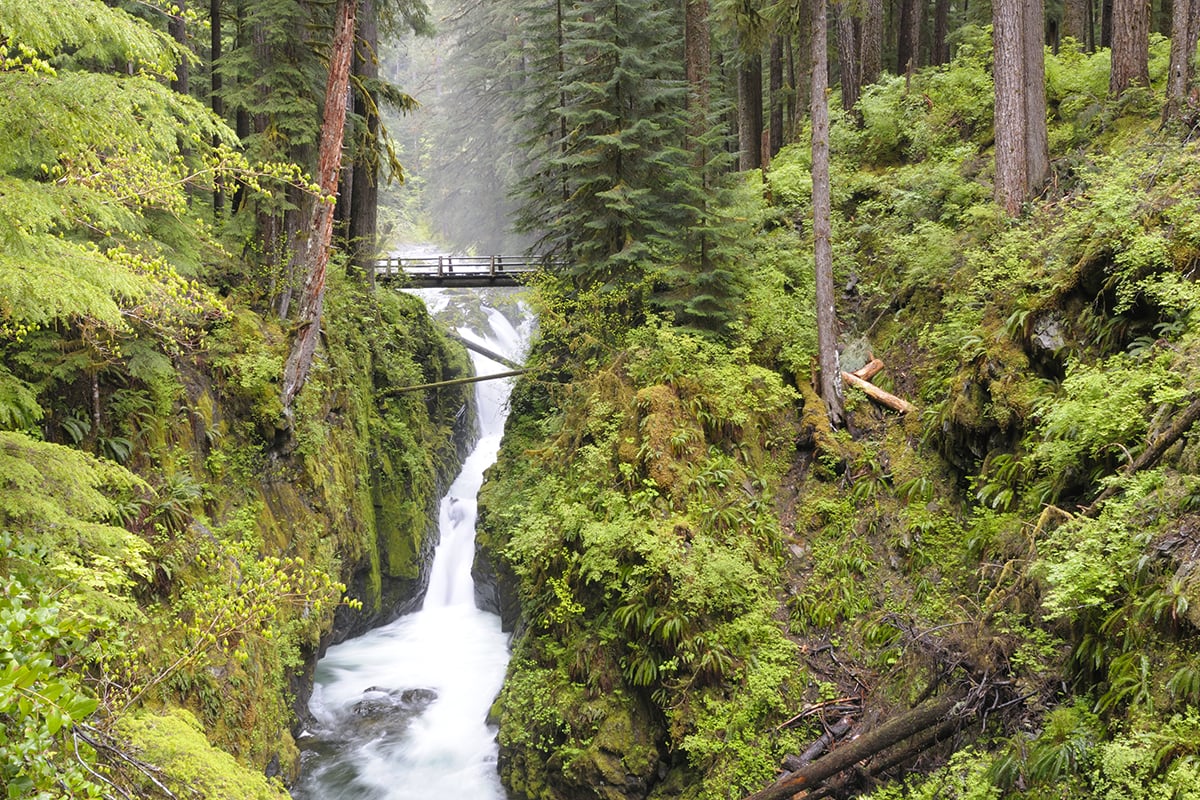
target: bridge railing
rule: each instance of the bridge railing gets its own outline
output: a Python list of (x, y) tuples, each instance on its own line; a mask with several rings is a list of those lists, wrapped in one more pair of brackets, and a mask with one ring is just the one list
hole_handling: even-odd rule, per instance
[(533, 272), (547, 262), (541, 259), (533, 259), (517, 256), (456, 256), (445, 255), (432, 257), (415, 257), (391, 256), (375, 261), (376, 276), (387, 276), (405, 273), (409, 275), (445, 278), (457, 275), (470, 276), (518, 274)]

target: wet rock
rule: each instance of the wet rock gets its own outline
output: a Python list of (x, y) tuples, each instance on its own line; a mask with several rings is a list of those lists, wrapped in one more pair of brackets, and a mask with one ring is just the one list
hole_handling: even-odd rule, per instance
[(376, 687), (371, 687), (363, 692), (363, 699), (354, 705), (352, 709), (354, 714), (361, 717), (374, 717), (399, 713), (410, 716), (421, 712), (437, 699), (437, 691), (427, 688), (413, 688), (401, 690), (389, 690)]
[(1035, 348), (1047, 354), (1055, 354), (1067, 344), (1062, 319), (1056, 314), (1052, 313), (1043, 315), (1036, 319), (1031, 332), (1030, 341)]

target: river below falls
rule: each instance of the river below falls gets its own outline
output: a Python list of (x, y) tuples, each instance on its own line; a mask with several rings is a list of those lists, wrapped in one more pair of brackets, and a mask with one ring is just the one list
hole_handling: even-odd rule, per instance
[[(440, 536), (422, 609), (329, 649), (317, 666), (309, 708), (314, 722), (302, 738), (302, 773), (291, 794), (299, 800), (502, 800), (505, 796), (497, 771), (496, 729), (487, 723), (487, 713), (501, 687), (509, 656), (507, 634), (502, 632), (499, 616), (475, 608), (472, 569), (477, 497), (485, 471), (496, 459), (507, 411), (508, 379), (475, 383), (479, 422), (479, 439), (440, 505)], [(527, 312), (516, 328), (504, 314), (487, 304), (488, 293), (423, 289), (419, 293), (435, 316), (452, 319), (459, 334), (514, 359), (521, 360), (531, 321)], [(502, 371), (507, 368), (472, 352), (477, 375)], [(473, 309), (462, 305), (482, 300), (483, 305)]]

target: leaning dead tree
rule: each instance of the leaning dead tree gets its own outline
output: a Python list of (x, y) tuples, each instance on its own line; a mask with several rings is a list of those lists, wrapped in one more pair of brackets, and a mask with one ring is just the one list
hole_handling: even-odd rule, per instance
[[(1187, 434), (1200, 419), (1200, 395), (1193, 395), (1188, 406), (1174, 418), (1169, 426), (1150, 441), (1140, 456), (1126, 467), (1124, 474), (1127, 477), (1155, 465), (1177, 441)], [(1104, 503), (1119, 490), (1119, 483), (1110, 483), (1082, 513), (1085, 517), (1097, 517)]]
[(334, 212), (332, 197), (336, 195), (342, 155), (351, 59), (353, 55), (357, 0), (338, 0), (329, 75), (325, 94), (323, 119), (320, 136), (317, 182), (321, 196), (315, 198), (303, 242), (294, 250), (293, 263), (305, 277), (294, 341), (284, 369), (281, 399), (285, 414), (290, 419), (292, 402), (306, 381), (319, 337), (325, 290), (326, 268), (330, 257)]

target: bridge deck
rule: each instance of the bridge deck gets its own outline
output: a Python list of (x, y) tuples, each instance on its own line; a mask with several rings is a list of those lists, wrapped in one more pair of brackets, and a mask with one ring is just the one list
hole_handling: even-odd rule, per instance
[(393, 257), (376, 260), (375, 275), (377, 282), (401, 280), (407, 285), (415, 287), (448, 286), (476, 287), (521, 285), (521, 278), (529, 275), (542, 266), (543, 260), (509, 256), (481, 256)]

